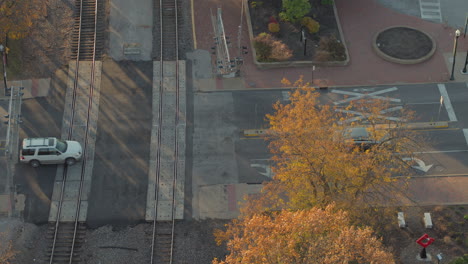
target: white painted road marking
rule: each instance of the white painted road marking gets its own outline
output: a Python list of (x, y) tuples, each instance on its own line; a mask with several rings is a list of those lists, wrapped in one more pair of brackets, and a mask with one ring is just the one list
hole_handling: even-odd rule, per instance
[(438, 22), (442, 22), (442, 18), (439, 0), (421, 0), (419, 1), (420, 5), (421, 18), (432, 21)]
[(423, 161), (420, 159), (416, 158), (406, 157), (407, 158), (403, 158), (403, 160), (408, 161), (414, 161), (419, 165), (417, 166), (411, 166), (412, 168), (420, 170), (426, 173), (431, 169), (433, 165), (425, 165), (424, 161)]
[(447, 153), (451, 153), (464, 152), (468, 152), (468, 150), (447, 150), (445, 151), (431, 151), (417, 152), (413, 152), (413, 154), (430, 154)]
[[(370, 116), (371, 116), (371, 114), (354, 111), (351, 110), (335, 109), (336, 112), (340, 112), (354, 114), (359, 116), (357, 117), (351, 118), (339, 123), (348, 123), (357, 121), (365, 119)], [(380, 111), (382, 114), (402, 109), (402, 107), (400, 106), (399, 106), (391, 108)], [(384, 119), (395, 121), (403, 121), (399, 118), (395, 117), (390, 117), (379, 115), (377, 117)]]
[(445, 86), (444, 84), (438, 84), (438, 86), (440, 93), (443, 98), (445, 107), (449, 117), (449, 120), (452, 121), (456, 122), (457, 120), (455, 113), (453, 108), (449, 97)]
[(361, 98), (367, 97), (395, 102), (401, 102), (401, 100), (400, 99), (390, 98), (382, 96), (378, 96), (376, 95), (391, 92), (397, 90), (397, 88), (395, 87), (385, 89), (369, 93), (360, 93), (347, 91), (339, 90), (332, 90), (333, 93), (335, 93), (347, 95), (352, 95), (355, 97), (351, 97), (340, 101), (334, 102), (335, 105), (353, 101), (354, 100), (363, 99)]
[(465, 137), (465, 140), (468, 146), (468, 129), (463, 129), (463, 133)]

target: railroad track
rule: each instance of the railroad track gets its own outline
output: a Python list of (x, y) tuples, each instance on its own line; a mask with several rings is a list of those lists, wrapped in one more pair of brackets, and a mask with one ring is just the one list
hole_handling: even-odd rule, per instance
[(74, 17), (75, 21), (73, 30), (71, 46), (72, 50), (71, 55), (71, 59), (74, 60), (78, 59), (82, 61), (92, 61), (93, 57), (97, 60), (101, 60), (104, 41), (104, 36), (103, 34), (105, 31), (103, 19), (99, 19), (104, 15), (104, 4), (96, 5), (99, 0), (75, 0), (75, 8)]
[[(151, 264), (172, 264), (174, 252), (175, 224), (177, 183), (179, 147), (177, 128), (180, 119), (179, 106), (179, 80), (178, 25), (178, 4), (177, 0), (155, 0), (154, 4), (155, 10), (155, 29), (159, 28), (159, 31), (154, 38), (153, 58), (159, 61), (159, 105), (157, 123), (158, 131), (156, 161), (156, 182), (153, 230), (151, 238)], [(167, 217), (163, 220), (159, 219), (160, 203), (159, 199), (165, 198), (166, 203), (169, 199), (171, 212), (165, 212)], [(162, 163), (169, 163), (173, 164), (172, 173), (172, 178), (168, 179), (167, 175), (162, 175)], [(169, 154), (160, 152), (165, 146), (161, 144), (168, 138), (173, 139), (166, 146), (171, 145), (173, 149)], [(167, 130), (163, 130), (168, 124), (174, 125), (172, 135), (168, 135)], [(165, 78), (175, 78), (175, 88), (166, 82)], [(174, 105), (175, 107), (163, 108), (164, 104)], [(171, 100), (171, 102), (163, 102), (163, 100)], [(167, 191), (168, 186), (173, 190)], [(169, 121), (166, 119), (174, 119)]]
[(69, 170), (66, 164), (63, 169), (62, 181), (57, 208), (56, 221), (50, 224), (47, 237), (51, 241), (46, 253), (48, 263), (66, 263), (70, 264), (77, 263), (81, 263), (80, 253), (86, 229), (85, 223), (80, 221), (81, 202), (86, 166), (87, 148), (90, 114), (93, 100), (95, 61), (100, 58), (100, 53), (102, 40), (98, 33), (100, 23), (99, 14), (102, 9), (97, 0), (76, 0), (75, 23), (72, 39), (72, 56), (76, 61), (72, 97), (70, 125), (66, 136), (69, 141), (73, 136), (73, 127), (75, 120), (75, 115), (77, 104), (77, 95), (82, 87), (79, 87), (78, 80), (84, 76), (79, 76), (79, 69), (80, 61), (91, 61), (91, 73), (88, 93), (88, 102), (83, 143), (83, 161), (81, 165), (80, 177), (78, 194), (76, 202), (76, 210), (73, 217), (74, 221), (62, 222), (62, 209), (64, 201), (66, 183)]

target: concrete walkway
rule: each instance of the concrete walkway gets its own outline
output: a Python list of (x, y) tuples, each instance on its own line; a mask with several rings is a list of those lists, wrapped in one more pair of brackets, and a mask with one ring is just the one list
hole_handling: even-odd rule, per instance
[[(341, 86), (371, 86), (389, 84), (442, 83), (449, 82), (452, 66), (455, 27), (460, 28), (455, 19), (448, 24), (443, 18), (457, 13), (456, 18), (464, 17), (466, 9), (456, 8), (456, 4), (441, 0), (442, 23), (434, 23), (421, 18), (419, 1), (394, 0), (336, 0), (337, 11), (350, 57), (349, 65), (340, 67), (317, 67), (312, 76), (312, 67), (261, 70), (253, 63), (252, 52), (244, 56), (244, 64), (241, 70), (241, 76), (237, 78), (216, 78), (213, 74), (213, 68), (206, 67), (214, 65), (211, 49), (214, 44), (214, 35), (209, 12), (221, 6), (223, 12), (223, 19), (226, 32), (233, 42), (232, 46), (236, 46), (237, 34), (240, 22), (240, 14), (241, 2), (236, 0), (193, 0), (195, 45), (197, 50), (187, 56), (194, 64), (193, 71), (194, 91), (205, 91), (251, 90), (282, 87), (281, 81), (284, 77), (292, 81), (302, 76), (305, 81), (312, 81), (332, 87)], [(422, 63), (411, 65), (405, 65), (388, 62), (379, 57), (374, 51), (371, 44), (375, 34), (388, 27), (401, 25), (412, 27), (423, 31), (428, 34), (435, 40), (437, 47), (434, 55), (428, 60)], [(194, 186), (194, 210), (198, 213), (197, 218), (230, 218), (238, 216), (239, 195), (252, 193), (258, 190), (259, 186), (250, 186), (241, 183), (237, 184), (230, 182), (212, 184), (204, 182), (207, 185)], [(411, 178), (409, 186), (412, 200), (422, 205), (447, 204), (468, 204), (468, 196), (466, 190), (468, 183), (468, 175), (459, 177), (427, 177)], [(468, 75), (463, 75), (459, 72), (463, 67), (468, 46), (468, 38), (458, 38), (458, 45), (454, 75), (454, 82), (468, 82)], [(244, 19), (241, 45), (251, 48), (246, 22)], [(449, 6), (453, 9), (443, 9)]]
[[(251, 52), (244, 56), (244, 65), (241, 71), (241, 77), (237, 82), (226, 78), (212, 84), (213, 90), (248, 89), (281, 87), (281, 79), (286, 78), (293, 81), (302, 76), (307, 81), (311, 81), (314, 77), (314, 82), (324, 84), (328, 86), (363, 86), (389, 84), (449, 82), (451, 59), (455, 29), (443, 24), (438, 24), (424, 20), (419, 17), (404, 14), (383, 6), (375, 0), (359, 0), (353, 1), (337, 0), (336, 5), (340, 22), (350, 57), (350, 63), (343, 67), (316, 67), (313, 78), (311, 67), (299, 68), (290, 68), (266, 70), (260, 70), (254, 65)], [(413, 65), (402, 65), (385, 61), (376, 55), (372, 49), (371, 42), (375, 34), (385, 28), (399, 25), (409, 26), (423, 31), (432, 36), (436, 42), (437, 48), (435, 54), (428, 60), (422, 63)], [(197, 42), (196, 47), (203, 50), (210, 50), (214, 36), (208, 10), (219, 7), (230, 12), (223, 12), (224, 23), (227, 34), (233, 40), (237, 39), (237, 32), (240, 21), (240, 1), (194, 0), (195, 33)], [(468, 78), (460, 74), (460, 66), (464, 60), (468, 46), (468, 40), (461, 37), (458, 44), (457, 66), (455, 72), (455, 82), (467, 82)], [(242, 44), (252, 49), (248, 40), (246, 21), (243, 25)]]

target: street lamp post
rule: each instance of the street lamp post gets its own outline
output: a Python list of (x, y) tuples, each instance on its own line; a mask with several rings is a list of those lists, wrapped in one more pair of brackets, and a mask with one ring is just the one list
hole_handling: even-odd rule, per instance
[(454, 80), (454, 71), (456, 55), (457, 47), (458, 43), (458, 39), (460, 35), (460, 30), (457, 29), (455, 32), (454, 46), (453, 53), (453, 61), (451, 75), (450, 80)]
[(8, 94), (7, 80), (6, 67), (6, 59), (5, 55), (6, 55), (5, 47), (1, 44), (0, 45), (0, 52), (2, 57), (3, 71), (4, 89), (4, 95), (7, 96)]
[(468, 74), (467, 70), (468, 60), (468, 51), (467, 49), (466, 56), (464, 66), (464, 67), (461, 72), (463, 74)]
[(468, 25), (468, 14), (467, 12), (466, 18), (464, 30), (464, 38), (466, 38), (467, 29)]

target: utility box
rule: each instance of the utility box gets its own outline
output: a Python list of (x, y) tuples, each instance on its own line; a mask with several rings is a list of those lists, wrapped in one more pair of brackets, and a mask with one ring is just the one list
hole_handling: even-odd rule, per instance
[(433, 227), (433, 225), (430, 213), (424, 213), (424, 217), (423, 219), (425, 227), (426, 228), (428, 229), (432, 229)]
[(406, 228), (406, 223), (404, 217), (404, 213), (402, 212), (398, 212), (398, 224), (399, 228)]

